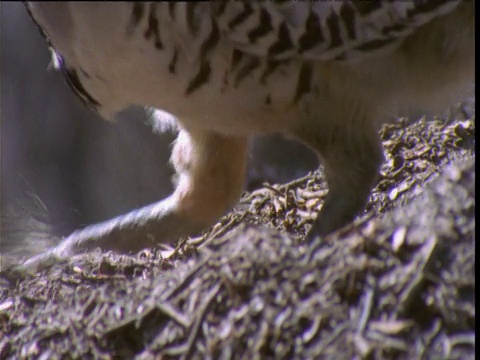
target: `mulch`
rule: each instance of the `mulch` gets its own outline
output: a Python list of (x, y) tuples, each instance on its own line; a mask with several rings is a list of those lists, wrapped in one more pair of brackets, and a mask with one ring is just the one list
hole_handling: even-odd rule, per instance
[(475, 359), (475, 120), (471, 119), (450, 121), (422, 120), (409, 125), (402, 120), (384, 127), (381, 132), (387, 159), (365, 211), (353, 224), (311, 244), (305, 243), (305, 236), (328, 190), (320, 170), (284, 185), (267, 184), (251, 193), (245, 193), (239, 205), (210, 229), (197, 237), (180, 240), (174, 248), (147, 249), (132, 256), (95, 252), (78, 256), (39, 273), (17, 278), (5, 271), (0, 275), (0, 359), (352, 359)]

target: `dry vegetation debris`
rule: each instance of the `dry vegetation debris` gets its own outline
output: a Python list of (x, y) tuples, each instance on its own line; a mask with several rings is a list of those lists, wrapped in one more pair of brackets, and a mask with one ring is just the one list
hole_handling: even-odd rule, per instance
[(0, 359), (111, 359), (365, 359), (473, 359), (475, 346), (475, 202), (474, 119), (447, 123), (424, 120), (408, 126), (396, 123), (382, 129), (387, 161), (365, 212), (354, 224), (321, 240), (306, 245), (303, 238), (313, 218), (311, 214), (320, 207), (327, 189), (319, 171), (285, 185), (269, 185), (244, 196), (239, 206), (202, 236), (182, 241), (174, 249), (146, 250), (134, 256), (94, 253), (77, 257), (68, 263), (55, 266), (47, 271), (16, 280), (4, 273), (0, 289)]

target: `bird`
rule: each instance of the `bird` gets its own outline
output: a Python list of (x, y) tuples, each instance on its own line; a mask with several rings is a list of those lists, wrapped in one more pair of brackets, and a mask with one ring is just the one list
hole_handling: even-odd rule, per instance
[(85, 104), (108, 120), (113, 120), (116, 113), (134, 104), (157, 110), (155, 121), (178, 130), (170, 159), (176, 172), (174, 192), (163, 200), (109, 220), (75, 231), (50, 250), (26, 261), (26, 265), (37, 264), (53, 257), (63, 259), (98, 247), (122, 253), (134, 252), (196, 233), (209, 227), (237, 203), (244, 187), (248, 138), (256, 134), (277, 133), (304, 143), (316, 153), (324, 167), (329, 191), (308, 238), (322, 237), (350, 223), (364, 208), (384, 160), (383, 149), (377, 130), (392, 117), (437, 113), (464, 97), (473, 86), (475, 70), (474, 1), (448, 0), (419, 0), (415, 1), (260, 1), (154, 2), (25, 2), (26, 9), (39, 28), (52, 52), (52, 63), (62, 73), (72, 89)]

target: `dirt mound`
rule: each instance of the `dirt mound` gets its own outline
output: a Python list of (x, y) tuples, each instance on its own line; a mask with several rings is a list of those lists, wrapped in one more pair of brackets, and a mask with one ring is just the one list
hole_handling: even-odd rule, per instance
[(102, 358), (173, 359), (418, 359), (473, 359), (475, 347), (475, 199), (474, 120), (446, 123), (434, 121), (421, 121), (407, 127), (403, 124), (388, 125), (382, 131), (387, 160), (366, 211), (355, 223), (325, 238), (306, 244), (303, 238), (312, 220), (311, 214), (320, 207), (327, 189), (319, 171), (283, 186), (270, 185), (244, 196), (238, 207), (202, 236), (181, 241), (175, 249), (146, 250), (134, 256), (94, 253), (76, 257), (66, 264), (57, 265), (46, 271), (19, 279), (7, 272), (2, 274), (0, 301), (0, 359)]

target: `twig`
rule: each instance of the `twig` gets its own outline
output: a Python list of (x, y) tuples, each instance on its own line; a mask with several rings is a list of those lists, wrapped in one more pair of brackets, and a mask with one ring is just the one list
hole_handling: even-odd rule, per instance
[(419, 357), (418, 357), (420, 360), (425, 358), (425, 357), (428, 353), (428, 348), (433, 341), (438, 336), (442, 329), (442, 321), (439, 319), (437, 319), (434, 324), (433, 327), (431, 334), (426, 340), (424, 344), (422, 344), (423, 346), (419, 351)]
[(224, 235), (227, 231), (231, 230), (234, 226), (241, 222), (246, 218), (247, 214), (247, 212), (243, 212), (239, 218), (235, 217), (231, 219), (228, 223), (223, 226), (218, 230), (214, 233), (208, 236), (198, 247), (199, 249), (203, 248), (220, 236)]
[(393, 313), (397, 316), (403, 316), (410, 307), (414, 300), (421, 290), (425, 283), (426, 278), (425, 273), (426, 269), (432, 264), (435, 259), (435, 257), (438, 253), (438, 243), (436, 237), (431, 237), (427, 242), (421, 252), (424, 254), (423, 260), (424, 258), (423, 264), (416, 268), (414, 277), (407, 286), (402, 292), (399, 297), (398, 305)]
[[(344, 322), (343, 324), (339, 324), (330, 336), (315, 346), (315, 350), (317, 350), (317, 354), (315, 355), (320, 355), (325, 354), (325, 353), (324, 349), (336, 340), (344, 331), (348, 329), (350, 325), (348, 322)], [(320, 357), (316, 357), (314, 358), (318, 358)]]
[(220, 288), (221, 288), (221, 284), (217, 284), (210, 292), (207, 296), (204, 304), (201, 310), (199, 311), (191, 330), (190, 335), (187, 342), (187, 347), (186, 352), (182, 355), (181, 359), (191, 359), (191, 354), (193, 350), (194, 344), (198, 335), (200, 327), (205, 318), (208, 311), (213, 301), (219, 292)]
[(367, 280), (368, 285), (364, 296), (364, 302), (361, 314), (358, 322), (356, 331), (359, 335), (363, 334), (366, 327), (367, 322), (370, 317), (373, 304), (374, 292), (375, 291), (373, 278), (370, 275)]
[(138, 319), (137, 324), (138, 328), (140, 323), (145, 317), (150, 317), (154, 311), (158, 311), (165, 315), (169, 317), (177, 323), (185, 328), (191, 327), (191, 322), (180, 312), (175, 309), (170, 303), (156, 303), (153, 307), (146, 311), (142, 314), (140, 319)]
[(263, 186), (268, 189), (270, 190), (279, 196), (284, 197), (285, 195), (282, 191), (267, 183), (264, 183)]
[(294, 187), (308, 181), (309, 180), (314, 176), (314, 172), (311, 171), (306, 175), (302, 177), (295, 179), (287, 183), (281, 185), (280, 188), (283, 188), (288, 189), (292, 187)]
[(208, 258), (203, 258), (205, 259), (200, 260), (198, 264), (185, 276), (179, 284), (170, 290), (165, 293), (161, 300), (161, 302), (167, 302), (170, 298), (174, 296), (179, 292), (183, 290), (185, 286), (187, 286), (193, 279), (193, 278), (197, 277), (198, 273), (208, 260)]

